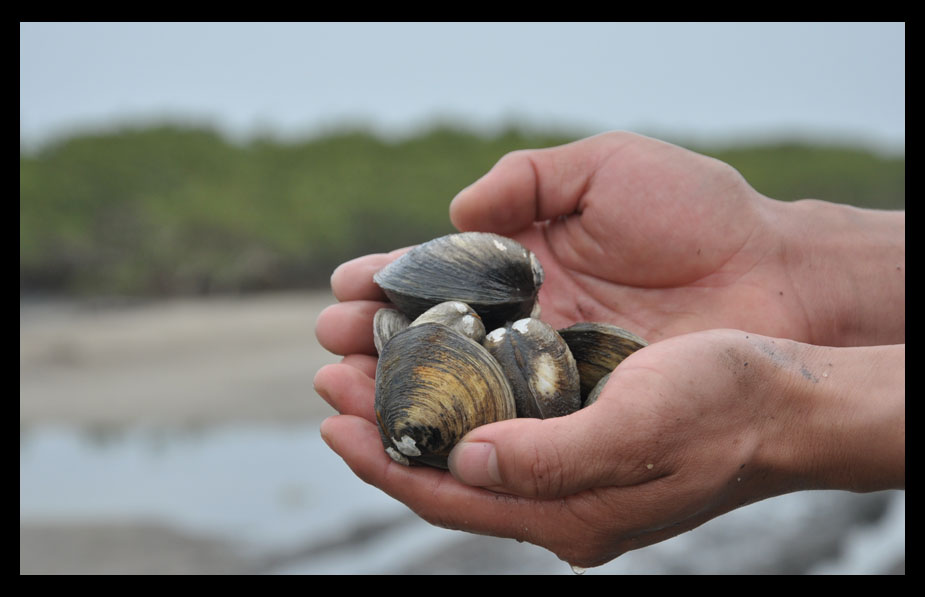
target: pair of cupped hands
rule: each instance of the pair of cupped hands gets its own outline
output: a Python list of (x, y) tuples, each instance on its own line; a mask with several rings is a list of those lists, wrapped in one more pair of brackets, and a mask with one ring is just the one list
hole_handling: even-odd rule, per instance
[(449, 216), (457, 229), (495, 232), (517, 240), (536, 254), (547, 274), (539, 295), (542, 319), (557, 329), (582, 321), (611, 322), (643, 337), (651, 344), (622, 361), (595, 405), (561, 418), (517, 419), (485, 425), (469, 433), (451, 452), (448, 471), (397, 464), (383, 451), (373, 409), (376, 360), (371, 319), (387, 300), (372, 275), (408, 249), (361, 257), (340, 265), (330, 277), (337, 304), (328, 307), (317, 319), (316, 334), (321, 345), (344, 359), (317, 371), (314, 389), (340, 413), (323, 421), (321, 436), (361, 479), (384, 491), (436, 526), (527, 541), (544, 547), (575, 566), (596, 566), (627, 552), (677, 535), (741, 505), (812, 485), (803, 472), (777, 453), (797, 450), (786, 435), (806, 412), (792, 407), (793, 388), (806, 381), (807, 368), (817, 381), (838, 359), (809, 345), (819, 338), (789, 262), (782, 203), (760, 195), (729, 165), (665, 142), (617, 131), (554, 148), (516, 151), (503, 157), (487, 174), (453, 198)]

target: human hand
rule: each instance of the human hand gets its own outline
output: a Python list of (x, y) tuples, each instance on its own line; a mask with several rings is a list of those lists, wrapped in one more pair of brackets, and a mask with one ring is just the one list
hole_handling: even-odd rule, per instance
[(715, 330), (672, 337), (631, 354), (615, 371), (597, 403), (566, 417), (547, 419), (517, 419), (490, 424), (471, 431), (449, 456), (450, 471), (399, 465), (384, 453), (373, 415), (374, 359), (351, 357), (319, 371), (315, 387), (342, 415), (325, 420), (321, 435), (360, 478), (401, 501), (433, 525), (525, 541), (545, 547), (570, 564), (587, 567), (603, 564), (623, 553), (673, 537), (730, 510), (761, 499), (799, 489), (833, 488), (865, 491), (904, 486), (904, 347), (823, 348), (731, 330)]
[(781, 202), (760, 195), (729, 165), (671, 144), (625, 132), (600, 134), (565, 146), (509, 153), (488, 173), (456, 196), (449, 213), (457, 229), (498, 232), (520, 241), (537, 254), (548, 276), (538, 296), (545, 320), (558, 328), (577, 321), (609, 321), (652, 341), (690, 331), (726, 327), (822, 345), (869, 345), (904, 342), (905, 325), (904, 213), (867, 210), (812, 200)]
[[(512, 236), (537, 254), (546, 276), (538, 297), (543, 320), (557, 328), (581, 321), (605, 321), (619, 325), (652, 342), (679, 333), (718, 327), (731, 327), (793, 338), (806, 335), (806, 324), (784, 267), (766, 246), (773, 202), (760, 197), (732, 168), (718, 161), (660, 141), (628, 133), (608, 133), (556, 148), (515, 152), (504, 157), (488, 174), (458, 194), (450, 206), (450, 217), (458, 229), (491, 231)], [(376, 355), (372, 339), (372, 316), (388, 300), (371, 276), (404, 252), (403, 248), (388, 254), (367, 255), (343, 264), (332, 275), (331, 288), (339, 303), (325, 310), (317, 322), (317, 336), (322, 346), (339, 355)]]
[(579, 321), (608, 321), (630, 330), (652, 342), (681, 333), (720, 327), (746, 329), (774, 336), (800, 338), (808, 336), (806, 322), (795, 316), (797, 296), (782, 261), (770, 250), (774, 203), (754, 191), (735, 169), (719, 161), (658, 140), (627, 133), (607, 133), (555, 148), (514, 152), (505, 156), (491, 171), (457, 195), (450, 207), (451, 220), (458, 229), (497, 232), (518, 240), (537, 254), (547, 275), (539, 297), (543, 319), (558, 328)]
[[(752, 189), (736, 170), (717, 160), (660, 141), (629, 133), (600, 134), (565, 146), (509, 153), (487, 174), (457, 195), (450, 207), (450, 217), (458, 229), (498, 232), (516, 239), (536, 253), (547, 276), (538, 296), (543, 320), (558, 328), (582, 321), (605, 321), (619, 325), (650, 341), (702, 329), (732, 328), (823, 345), (865, 345), (904, 342), (905, 320), (904, 213), (879, 212), (814, 201), (785, 203), (768, 199)], [(318, 341), (335, 354), (374, 354), (371, 318), (386, 299), (371, 277), (405, 250), (386, 254), (367, 255), (344, 264), (333, 273), (330, 286), (340, 303), (327, 310), (318, 321)]]
[[(530, 541), (545, 546), (573, 564), (588, 565), (674, 535), (748, 501), (815, 485), (863, 490), (883, 484), (884, 461), (896, 462), (896, 444), (877, 435), (885, 425), (904, 453), (904, 390), (894, 385), (904, 374), (904, 347), (874, 373), (892, 373), (869, 387), (870, 376), (844, 384), (842, 395), (867, 386), (868, 397), (890, 387), (889, 419), (874, 425), (840, 425), (879, 448), (845, 463), (843, 435), (831, 433), (825, 422), (845, 419), (842, 409), (870, 418), (871, 399), (857, 405), (826, 399), (819, 406), (801, 400), (804, 375), (792, 354), (785, 370), (765, 338), (763, 357), (749, 361), (751, 392), (731, 382), (718, 363), (744, 337), (775, 336), (835, 345), (904, 341), (904, 217), (812, 202), (785, 205), (759, 195), (728, 165), (636, 134), (610, 133), (554, 149), (510, 153), (487, 175), (456, 196), (450, 214), (457, 228), (495, 231), (513, 237), (536, 252), (547, 274), (539, 297), (543, 319), (557, 328), (579, 321), (606, 321), (621, 325), (654, 343), (625, 360), (600, 399), (609, 405), (556, 419), (506, 421), (478, 428), (467, 437), (451, 460), (451, 472), (397, 466), (384, 454), (372, 414), (376, 362), (371, 319), (386, 299), (371, 275), (403, 252), (365, 256), (340, 266), (332, 276), (332, 290), (339, 301), (320, 316), (315, 330), (322, 345), (345, 359), (318, 372), (315, 389), (343, 415), (324, 422), (322, 435), (360, 477), (401, 500), (434, 524)], [(658, 439), (656, 455), (638, 478), (626, 474), (644, 454), (646, 439)], [(755, 472), (748, 483), (729, 483), (733, 459)], [(763, 431), (759, 445), (777, 447), (774, 462), (745, 448)], [(563, 458), (570, 445), (592, 447), (591, 455), (576, 461)], [(867, 353), (849, 352), (854, 361), (855, 370), (871, 371)], [(769, 420), (798, 422), (787, 438)], [(732, 327), (747, 330), (684, 335), (696, 330)], [(661, 414), (685, 408), (677, 427)], [(837, 444), (820, 446), (809, 440), (817, 432)], [(660, 460), (673, 472), (651, 479)], [(500, 475), (501, 483), (484, 483), (488, 469)], [(891, 484), (902, 478), (895, 466), (889, 466)], [(488, 468), (490, 444), (498, 468)], [(841, 469), (831, 462), (841, 449)], [(805, 418), (807, 410), (830, 416)], [(866, 243), (857, 247), (860, 228)], [(586, 486), (589, 476), (602, 484)]]

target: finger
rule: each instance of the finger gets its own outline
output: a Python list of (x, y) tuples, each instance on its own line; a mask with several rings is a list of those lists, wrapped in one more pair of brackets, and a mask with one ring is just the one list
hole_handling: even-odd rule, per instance
[(606, 150), (612, 150), (615, 143), (619, 141), (619, 133), (593, 137), (557, 147), (537, 150), (520, 150), (505, 155), (488, 173), (458, 194), (450, 204), (450, 219), (459, 230), (481, 230), (507, 234), (512, 234), (525, 228), (535, 221), (543, 221), (579, 212), (581, 199)]
[(359, 370), (371, 378), (375, 378), (375, 374), (378, 361), (378, 358), (369, 355), (361, 354), (351, 354), (345, 356), (341, 361), (342, 364), (351, 366)]
[(354, 300), (328, 306), (318, 316), (315, 327), (316, 338), (326, 350), (339, 355), (360, 354), (377, 355), (373, 339), (373, 319), (376, 312), (389, 304), (377, 301)]
[(375, 393), (375, 386), (373, 378), (360, 369), (349, 364), (339, 363), (324, 366), (316, 374), (314, 380), (315, 391), (327, 402), (340, 413), (361, 417), (371, 422), (375, 421), (374, 405)]
[(620, 405), (609, 404), (602, 398), (598, 403), (567, 416), (547, 419), (515, 419), (482, 426), (468, 433), (449, 455), (449, 469), (455, 477), (465, 483), (519, 496), (547, 499), (567, 496), (595, 487), (631, 485), (658, 478), (663, 472), (646, 462), (637, 445), (630, 443), (631, 431), (624, 428)]
[(403, 248), (388, 253), (372, 254), (357, 258), (342, 264), (335, 269), (331, 276), (331, 286), (334, 296), (340, 301), (365, 300), (383, 301), (387, 300), (381, 289), (373, 280), (373, 275), (383, 267), (411, 249)]

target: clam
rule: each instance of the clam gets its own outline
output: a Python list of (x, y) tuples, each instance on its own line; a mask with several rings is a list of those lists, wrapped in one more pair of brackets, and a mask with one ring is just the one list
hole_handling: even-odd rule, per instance
[(519, 417), (546, 418), (568, 415), (581, 407), (580, 385), (577, 366), (568, 346), (555, 329), (538, 319), (524, 318), (506, 326), (494, 330), (485, 337), (484, 345), (501, 365), (510, 381)]
[(481, 343), (485, 336), (485, 328), (479, 317), (471, 307), (459, 301), (448, 301), (434, 306), (412, 321), (396, 309), (386, 308), (379, 309), (374, 315), (373, 326), (374, 342), (377, 352), (381, 354), (383, 346), (392, 336), (410, 326), (426, 323), (439, 323), (453, 328), (477, 342)]
[(409, 326), (411, 322), (408, 318), (396, 309), (386, 308), (381, 308), (375, 313), (373, 321), (373, 332), (374, 342), (377, 352), (381, 354), (383, 346), (391, 337)]
[(374, 408), (384, 450), (396, 461), (406, 465), (420, 464), (446, 468), (449, 452), (465, 434), (478, 426), (519, 416), (546, 418), (566, 415), (579, 409), (595, 387), (603, 388), (606, 376), (629, 354), (646, 345), (646, 341), (623, 329), (608, 324), (582, 323), (558, 331), (540, 320), (537, 296), (545, 275), (535, 255), (514, 240), (490, 233), (468, 232), (444, 236), (415, 247), (373, 276), (396, 309), (381, 309), (374, 317), (374, 336), (379, 358), (376, 371)]
[(557, 331), (568, 345), (576, 361), (580, 379), (582, 402), (586, 403), (592, 391), (602, 378), (611, 372), (629, 355), (648, 344), (644, 339), (622, 328), (611, 324), (592, 322), (582, 322)]
[(582, 405), (582, 408), (586, 407), (596, 402), (610, 378), (613, 372), (611, 371), (605, 375), (597, 382), (584, 401)]
[(392, 336), (382, 347), (376, 373), (374, 406), (381, 438), (386, 452), (395, 460), (403, 464), (423, 464), (447, 469), (447, 458), (451, 448), (467, 433), (480, 425), (516, 417), (516, 409), (511, 387), (499, 365), (483, 346), (446, 325), (430, 322), (424, 322), (407, 328)]
[(374, 279), (392, 303), (409, 318), (414, 319), (436, 304), (454, 300), (466, 303), (478, 312), (487, 329), (494, 329), (510, 322), (529, 316), (535, 305), (538, 292), (544, 278), (543, 270), (535, 255), (516, 241), (493, 233), (465, 232), (440, 237), (417, 246), (376, 273)]
[(482, 343), (486, 334), (485, 327), (477, 313), (468, 305), (459, 301), (448, 301), (435, 305), (416, 318), (410, 325), (420, 325), (426, 323), (438, 323), (452, 328), (478, 343)]

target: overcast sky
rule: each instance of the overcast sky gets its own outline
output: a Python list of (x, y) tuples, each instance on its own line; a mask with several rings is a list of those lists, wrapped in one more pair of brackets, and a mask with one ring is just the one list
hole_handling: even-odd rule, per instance
[(509, 121), (594, 133), (612, 129), (627, 129), (668, 137), (721, 142), (758, 136), (795, 136), (818, 139), (842, 138), (904, 152), (905, 134), (905, 23), (108, 23), (20, 23), (20, 140), (28, 145), (72, 131), (169, 118), (211, 123), (236, 138), (266, 130), (287, 138), (310, 135), (347, 121), (366, 123), (382, 134), (404, 134), (437, 119), (453, 119), (485, 131)]

